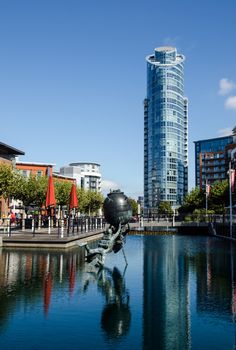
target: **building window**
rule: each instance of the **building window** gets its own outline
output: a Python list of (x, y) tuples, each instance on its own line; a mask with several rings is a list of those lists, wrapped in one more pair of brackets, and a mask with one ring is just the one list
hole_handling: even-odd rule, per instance
[(22, 170), (22, 175), (27, 178), (29, 175), (29, 171), (25, 170)]
[(41, 170), (39, 171), (37, 171), (37, 177), (42, 177), (43, 173)]

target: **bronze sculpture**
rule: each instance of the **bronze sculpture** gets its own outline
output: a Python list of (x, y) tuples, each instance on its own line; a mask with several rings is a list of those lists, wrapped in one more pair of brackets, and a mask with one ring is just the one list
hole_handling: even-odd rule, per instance
[(112, 252), (116, 253), (122, 248), (124, 243), (124, 239), (129, 230), (129, 222), (132, 216), (131, 206), (129, 202), (127, 197), (119, 190), (109, 192), (104, 202), (103, 208), (106, 221), (109, 225), (109, 226), (104, 233), (102, 239), (98, 243), (98, 247), (93, 249), (88, 247), (87, 243), (84, 244), (86, 251), (86, 261), (90, 263), (97, 267), (102, 267), (105, 261), (105, 257), (107, 253)]

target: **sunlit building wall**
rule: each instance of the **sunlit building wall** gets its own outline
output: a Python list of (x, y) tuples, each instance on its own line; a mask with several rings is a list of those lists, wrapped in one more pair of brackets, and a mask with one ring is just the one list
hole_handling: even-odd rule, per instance
[(172, 47), (160, 47), (155, 49), (154, 53), (146, 57), (147, 63), (147, 93), (144, 103), (144, 207), (147, 209), (156, 208), (160, 201), (169, 201), (173, 207), (177, 207), (182, 204), (185, 195), (188, 189), (188, 101), (184, 94), (184, 62), (185, 58), (182, 54), (178, 54), (176, 48)]
[(227, 156), (226, 151), (227, 147), (233, 143), (233, 135), (228, 136), (209, 139), (195, 141), (195, 185), (201, 189), (205, 189), (206, 184), (211, 185), (216, 181), (222, 181), (228, 178), (227, 174), (228, 168)]
[(75, 179), (78, 186), (86, 190), (90, 190), (96, 192), (101, 192), (101, 177), (100, 164), (94, 163), (76, 162), (78, 163), (70, 163), (69, 166), (65, 166), (60, 168), (60, 174), (67, 176), (69, 176)]

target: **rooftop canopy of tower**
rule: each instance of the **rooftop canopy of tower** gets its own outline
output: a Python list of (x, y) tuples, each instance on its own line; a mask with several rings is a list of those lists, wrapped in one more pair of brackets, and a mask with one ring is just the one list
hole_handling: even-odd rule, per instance
[(155, 48), (155, 51), (158, 52), (167, 52), (176, 51), (176, 48), (175, 47), (167, 46), (163, 46), (161, 47)]
[(161, 47), (155, 48), (154, 53), (154, 55), (150, 55), (146, 57), (146, 60), (150, 63), (158, 66), (162, 66), (175, 65), (183, 62), (185, 59), (184, 55), (178, 54), (176, 48), (169, 46), (163, 46)]

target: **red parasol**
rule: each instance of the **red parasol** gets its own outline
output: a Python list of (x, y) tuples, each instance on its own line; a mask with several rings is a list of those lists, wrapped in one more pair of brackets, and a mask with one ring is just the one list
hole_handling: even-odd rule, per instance
[(78, 206), (78, 200), (76, 190), (76, 186), (74, 182), (72, 185), (70, 196), (70, 200), (69, 207), (70, 210), (74, 208), (77, 208)]
[(51, 207), (56, 205), (55, 193), (54, 190), (54, 185), (52, 176), (50, 175), (48, 180), (48, 184), (46, 198), (46, 208)]

